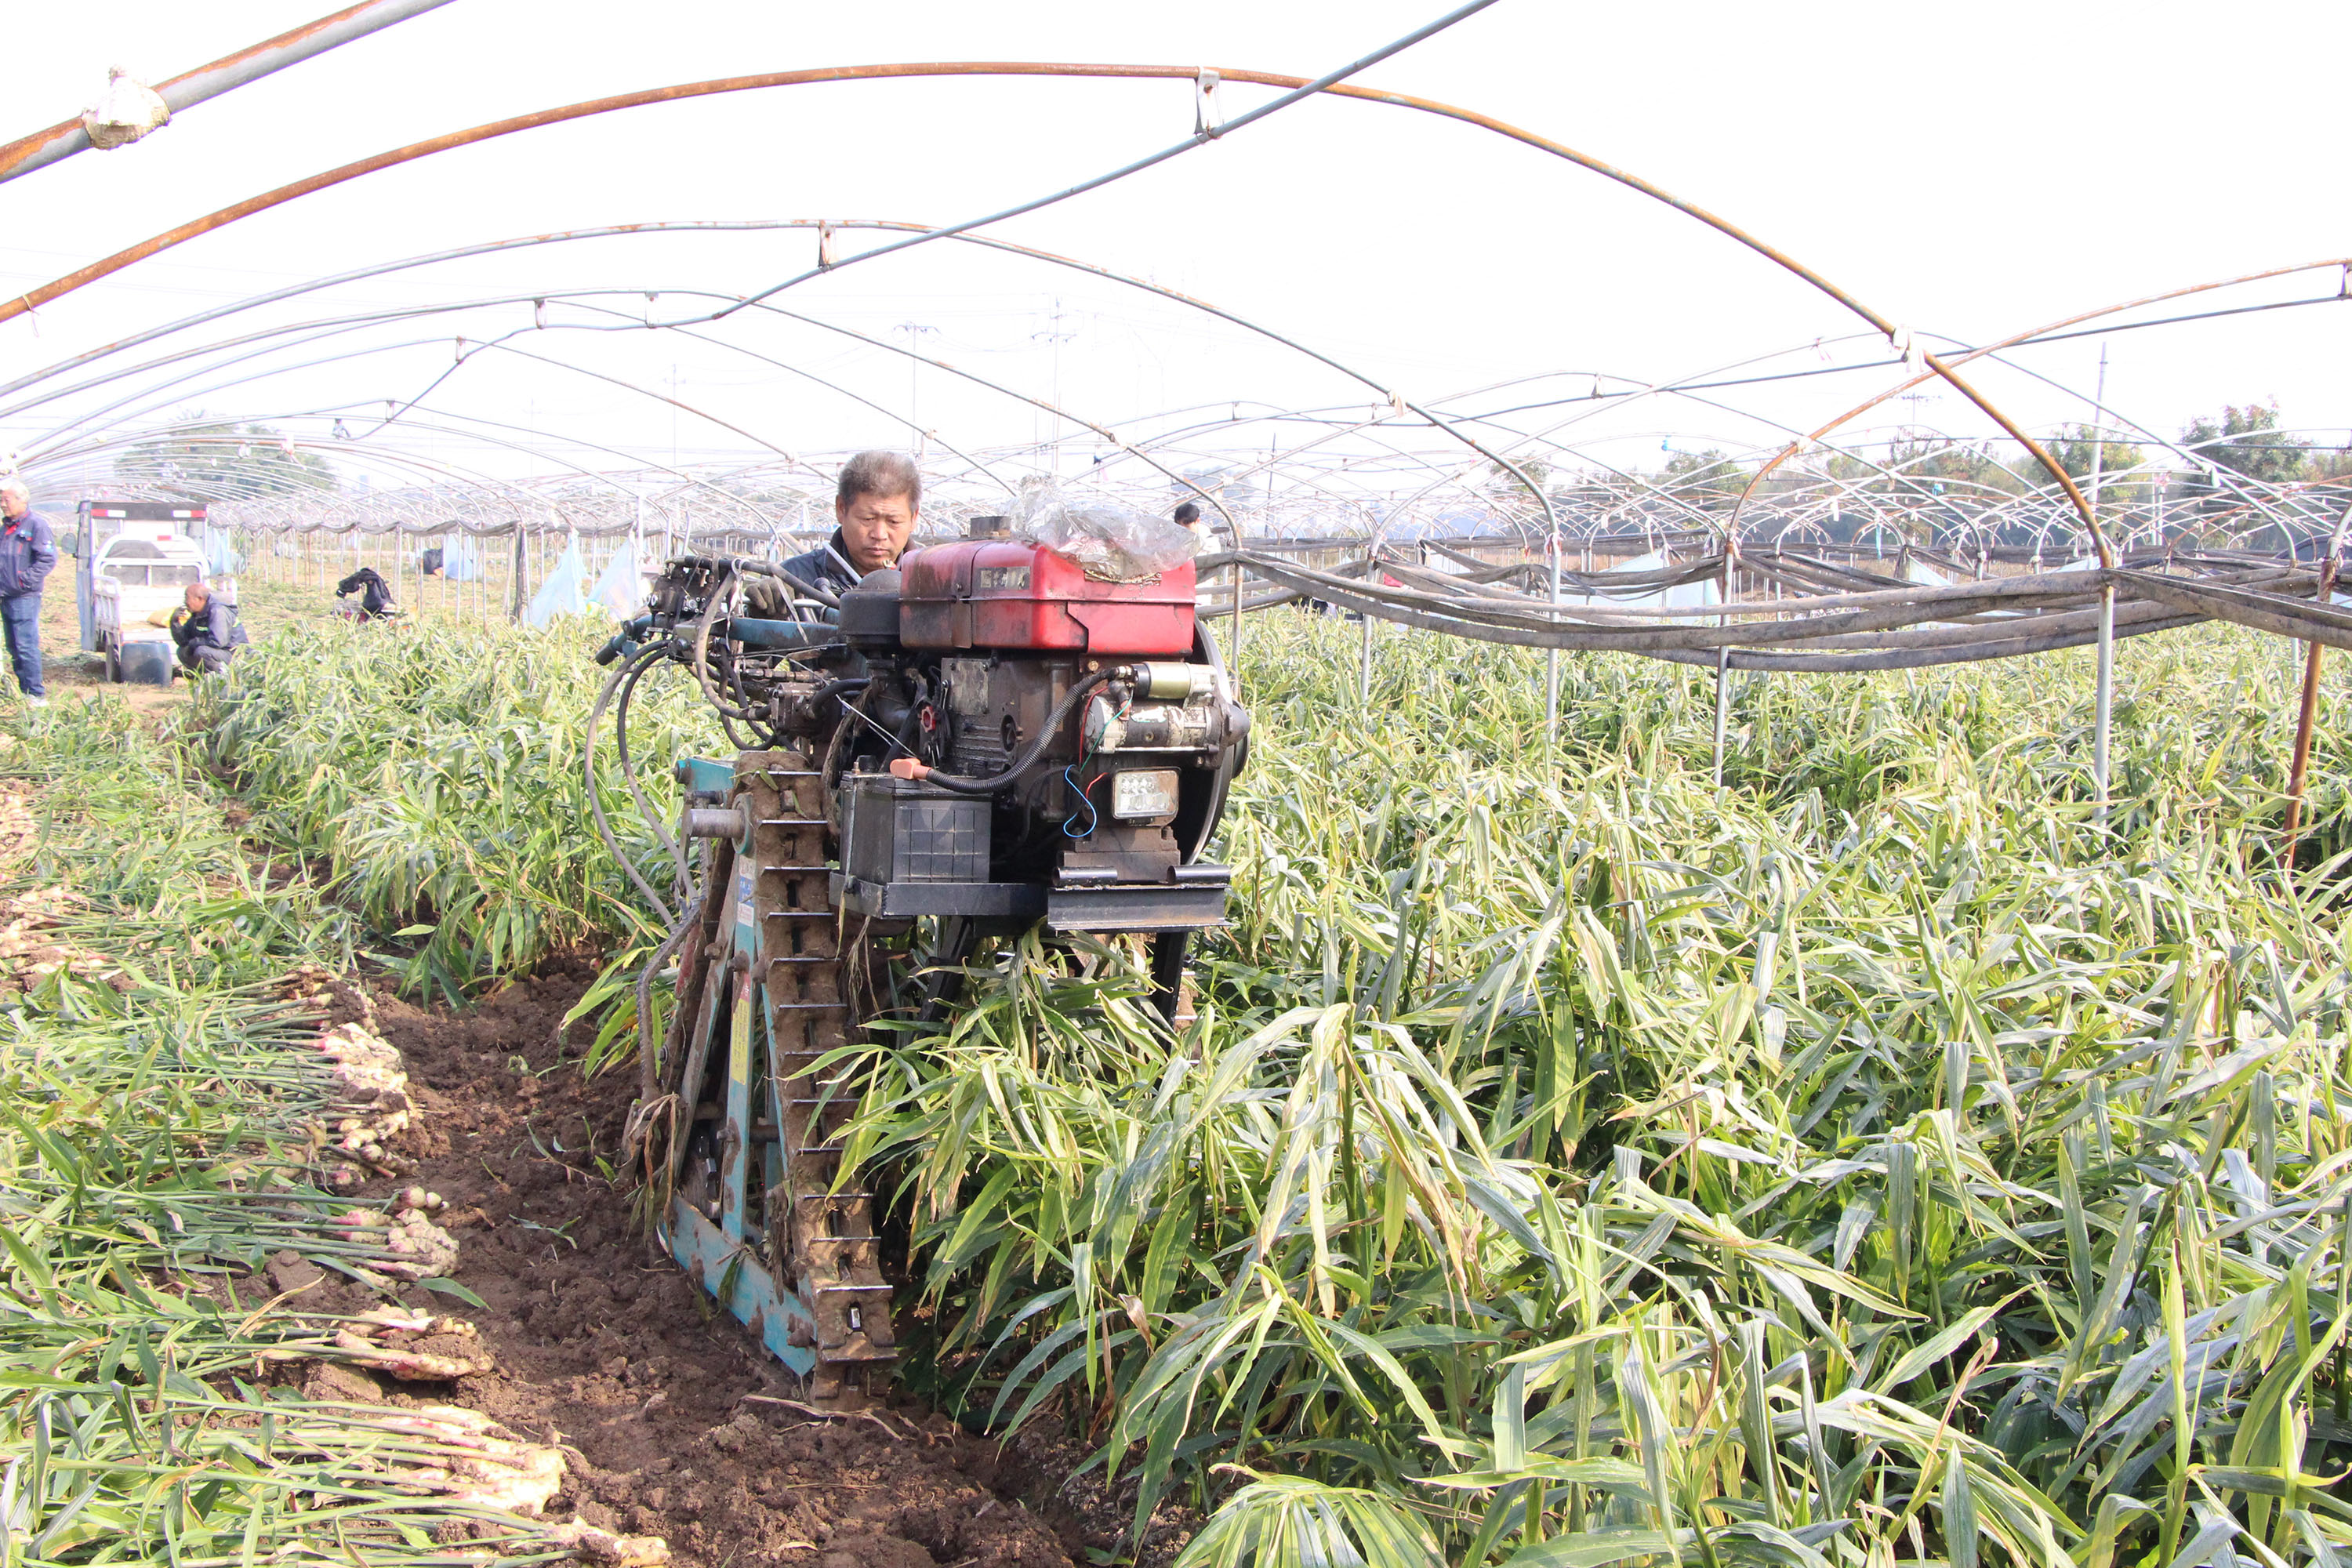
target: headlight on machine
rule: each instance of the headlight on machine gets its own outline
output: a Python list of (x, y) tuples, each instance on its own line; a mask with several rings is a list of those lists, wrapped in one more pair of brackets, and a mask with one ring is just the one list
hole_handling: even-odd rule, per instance
[(1174, 769), (1121, 771), (1113, 775), (1112, 816), (1124, 821), (1173, 816), (1178, 809), (1178, 774)]

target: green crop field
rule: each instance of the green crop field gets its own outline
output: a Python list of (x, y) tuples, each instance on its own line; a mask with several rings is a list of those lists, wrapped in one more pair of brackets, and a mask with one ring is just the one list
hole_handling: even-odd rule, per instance
[[(1567, 658), (1560, 737), (1547, 741), (1538, 658), (1384, 631), (1368, 699), (1357, 692), (1357, 630), (1283, 612), (1252, 619), (1243, 654), (1255, 751), (1224, 831), (1234, 922), (1197, 955), (1198, 1019), (1180, 1040), (1158, 1029), (1126, 949), (1001, 948), (947, 1026), (871, 1051), (877, 1090), (852, 1136), (914, 1213), (923, 1321), (908, 1379), (970, 1426), (1046, 1422), (1087, 1447), (1143, 1522), (1163, 1500), (1206, 1511), (1192, 1563), (1594, 1568), (1615, 1561), (1818, 1568), (2319, 1563), (2352, 1545), (2346, 1332), (2352, 1306), (2352, 1132), (2341, 880), (2352, 758), (2323, 726), (2299, 871), (2278, 863), (2294, 661), (2278, 641), (2210, 627), (2120, 647), (2115, 805), (2102, 826), (2090, 801), (2088, 654), (1911, 677), (1736, 678), (1725, 784), (1711, 784), (1712, 679), (1675, 666)], [(304, 1090), (272, 1058), (257, 982), (290, 957), (389, 962), (416, 994), (462, 998), (563, 951), (603, 954), (590, 1070), (611, 1071), (635, 1047), (629, 973), (660, 931), (592, 830), (579, 737), (597, 681), (586, 629), (375, 633), (330, 626), (257, 647), (184, 720), (184, 744), (256, 814), (250, 830), (311, 864), (325, 901), (220, 893), (188, 864), (244, 870), (215, 829), (155, 827), (148, 796), (92, 791), (65, 856), (136, 842), (102, 896), (169, 927), (177, 961), (129, 1006), (68, 979), (12, 1014), (7, 1298), (15, 1322), (0, 1454), (58, 1508), (61, 1415), (108, 1433), (109, 1499), (163, 1496), (149, 1453), (180, 1389), (236, 1315), (209, 1317), (134, 1388), (119, 1339), (48, 1318), (152, 1310), (137, 1248), (110, 1268), (75, 1237), (132, 1218), (175, 1149), (263, 1147)], [(640, 709), (631, 743), (664, 810), (669, 756), (729, 749), (680, 680)], [(596, 784), (645, 876), (668, 878), (606, 747)], [(162, 1039), (230, 1051), (243, 1068), (153, 1051)], [(93, 776), (69, 750), (41, 761), (49, 780)]]
[(343, 1317), (287, 1306), (263, 1266), (273, 1258), (340, 1276), (397, 1284), (409, 1262), (390, 1233), (353, 1220), (330, 1141), (352, 1112), (351, 1082), (320, 1047), (322, 977), (350, 965), (358, 926), (299, 882), (276, 883), (249, 863), (216, 795), (179, 750), (152, 739), (121, 705), (92, 705), (0, 722), (0, 820), (12, 816), (0, 889), (7, 922), (0, 953), (0, 1514), (10, 1564), (171, 1562), (188, 1567), (301, 1560), (389, 1566), (451, 1563), (440, 1542), (502, 1539), (518, 1562), (549, 1561), (546, 1527), (448, 1478), (493, 1450), (470, 1412), (310, 1399), (265, 1374), (289, 1363), (389, 1363), (386, 1315)]

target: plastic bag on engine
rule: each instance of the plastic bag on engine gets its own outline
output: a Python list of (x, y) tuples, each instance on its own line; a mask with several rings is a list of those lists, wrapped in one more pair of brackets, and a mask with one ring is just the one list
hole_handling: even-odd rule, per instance
[(1025, 483), (1011, 511), (1011, 535), (1046, 547), (1076, 562), (1090, 579), (1113, 582), (1135, 582), (1152, 579), (1196, 554), (1201, 542), (1192, 531), (1171, 520), (1145, 513), (1104, 498), (1073, 495), (1041, 477)]

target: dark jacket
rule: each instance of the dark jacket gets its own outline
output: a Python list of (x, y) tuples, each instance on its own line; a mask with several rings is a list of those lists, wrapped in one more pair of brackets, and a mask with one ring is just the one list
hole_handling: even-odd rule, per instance
[(848, 561), (845, 542), (837, 528), (826, 544), (782, 562), (783, 569), (803, 581), (837, 595), (856, 583), (861, 575)]
[[(846, 546), (837, 529), (827, 544), (782, 562), (782, 569), (800, 580), (836, 595), (857, 583), (861, 576), (846, 560)], [(786, 585), (772, 578), (753, 578), (745, 590), (746, 607), (755, 617), (773, 619), (792, 618), (785, 593)]]
[(340, 581), (336, 590), (339, 599), (358, 591), (362, 595), (362, 609), (371, 617), (383, 615), (393, 603), (391, 590), (381, 575), (370, 567), (362, 567)]
[(236, 602), (216, 593), (208, 599), (205, 611), (190, 614), (184, 610), (173, 615), (170, 630), (175, 641), (184, 648), (195, 649), (209, 647), (222, 650), (248, 645), (249, 639), (239, 621)]
[(44, 582), (58, 560), (53, 525), (42, 513), (29, 510), (23, 518), (0, 523), (0, 599), (40, 594)]

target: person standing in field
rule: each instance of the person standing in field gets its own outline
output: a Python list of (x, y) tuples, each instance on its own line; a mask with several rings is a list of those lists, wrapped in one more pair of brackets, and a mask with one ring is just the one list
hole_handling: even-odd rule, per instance
[(54, 529), (48, 519), (31, 509), (29, 490), (22, 479), (13, 475), (0, 479), (0, 623), (4, 623), (8, 656), (18, 685), (31, 708), (47, 708), (39, 644), (39, 627), (44, 584), (58, 560)]

